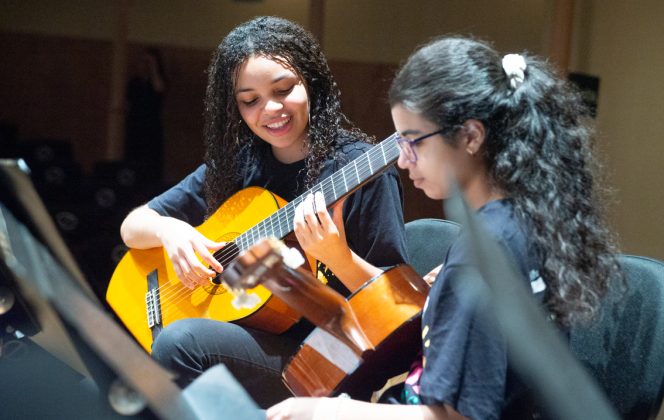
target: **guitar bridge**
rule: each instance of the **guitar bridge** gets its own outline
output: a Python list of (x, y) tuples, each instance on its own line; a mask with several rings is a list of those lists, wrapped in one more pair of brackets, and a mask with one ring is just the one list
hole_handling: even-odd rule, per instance
[(152, 331), (152, 337), (154, 341), (160, 332), (162, 327), (162, 317), (158, 278), (158, 270), (155, 269), (147, 275), (147, 292), (145, 296), (147, 321), (149, 329)]
[(158, 289), (148, 290), (145, 297), (148, 327), (152, 328), (158, 325), (161, 325), (161, 316), (160, 297)]

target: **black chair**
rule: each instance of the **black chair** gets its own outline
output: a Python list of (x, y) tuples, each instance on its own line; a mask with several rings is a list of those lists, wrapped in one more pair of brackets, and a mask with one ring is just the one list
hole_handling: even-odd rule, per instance
[(415, 219), (405, 224), (406, 244), (411, 266), (419, 275), (424, 276), (437, 266), (443, 262), (450, 246), (459, 233), (460, 225), (454, 222), (446, 220), (430, 218)]
[(622, 417), (629, 419), (644, 419), (653, 418), (660, 406), (664, 389), (664, 263), (650, 258), (628, 255), (620, 255), (619, 260), (624, 270), (627, 289), (613, 288), (606, 297), (604, 307), (597, 319), (592, 325), (573, 329), (570, 334), (572, 351), (586, 367), (599, 384)]

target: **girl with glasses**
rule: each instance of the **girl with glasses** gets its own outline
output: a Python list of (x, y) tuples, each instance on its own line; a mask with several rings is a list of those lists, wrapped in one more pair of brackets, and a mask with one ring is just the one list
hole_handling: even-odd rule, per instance
[[(460, 37), (448, 37), (435, 40), (417, 50), (397, 73), (389, 93), (392, 116), (401, 149), (398, 165), (408, 171), (411, 181), (433, 199), (449, 198), (452, 179), (460, 186), (466, 200), (490, 234), (511, 256), (527, 287), (562, 331), (576, 323), (593, 317), (611, 281), (621, 276), (608, 230), (603, 223), (592, 167), (591, 131), (581, 97), (564, 81), (559, 79), (543, 61), (529, 54), (501, 56), (487, 43)], [(393, 397), (376, 404), (340, 398), (292, 398), (268, 409), (268, 419), (328, 418), (357, 419), (534, 418), (538, 410), (525, 386), (512, 371), (505, 342), (497, 328), (479, 314), (472, 302), (461, 299), (453, 285), (464, 275), (463, 282), (482, 282), (478, 271), (468, 270), (472, 265), (464, 231), (448, 251), (444, 264), (432, 286), (422, 317), (422, 353)], [(295, 232), (302, 243), (333, 241), (344, 232), (340, 224), (327, 236), (315, 225), (330, 226), (327, 216), (303, 204), (296, 219)]]

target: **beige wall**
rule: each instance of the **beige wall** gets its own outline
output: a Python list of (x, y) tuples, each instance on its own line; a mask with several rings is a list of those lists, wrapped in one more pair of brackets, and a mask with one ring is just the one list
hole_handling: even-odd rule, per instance
[(2, 10), (0, 14), (0, 28), (5, 31), (12, 32), (24, 32), (38, 34), (58, 35), (91, 39), (110, 39), (113, 32), (113, 20), (109, 18), (113, 16), (114, 2), (101, 0), (85, 1), (67, 0), (59, 1), (37, 0), (15, 1), (10, 0), (2, 2)]
[(610, 186), (614, 188), (614, 200), (610, 209), (612, 223), (619, 234), (625, 252), (664, 258), (664, 46), (664, 3), (659, 0), (642, 0), (637, 3), (618, 0), (594, 0), (585, 2), (579, 10), (578, 18), (582, 23), (575, 42), (574, 64), (577, 69), (600, 77), (597, 124), (599, 129), (598, 146), (605, 156), (606, 170)]
[[(249, 19), (257, 15), (278, 15), (305, 24), (307, 23), (308, 0), (263, 0), (259, 1), (205, 0), (184, 1), (180, 0), (127, 0), (130, 6), (129, 27), (128, 37), (130, 41), (144, 43), (210, 49), (216, 47), (222, 37), (238, 23)], [(0, 29), (15, 32), (25, 32), (108, 40), (112, 39), (115, 6), (125, 0), (21, 0), (17, 1), (5, 1), (0, 16)]]
[[(664, 129), (664, 119), (659, 116), (664, 110), (664, 24), (664, 3), (659, 0), (643, 0), (637, 3), (620, 0), (578, 0), (577, 4), (572, 69), (601, 77), (598, 115), (599, 147), (605, 158), (609, 184), (616, 191), (610, 208), (611, 220), (620, 237), (625, 252), (664, 258), (664, 230), (659, 209), (664, 208), (664, 195), (659, 184), (664, 177), (664, 143), (660, 138)], [(424, 0), (407, 2), (399, 0), (328, 0), (326, 8), (325, 49), (330, 60), (375, 63), (399, 63), (417, 45), (437, 35), (448, 33), (474, 34), (492, 41), (503, 51), (529, 50), (543, 55), (548, 51), (548, 29), (554, 0)], [(133, 0), (129, 31), (130, 41), (206, 51), (214, 48), (225, 33), (238, 23), (258, 14), (276, 14), (307, 25), (308, 0), (273, 0), (251, 1), (214, 0), (186, 1)], [(36, 33), (104, 40), (112, 39), (112, 21), (114, 2), (106, 0), (74, 1), (21, 0), (4, 2), (0, 20), (0, 31)], [(387, 108), (376, 107), (376, 115), (387, 112)]]
[[(422, 0), (409, 2), (398, 0), (327, 0), (326, 8), (325, 42), (327, 58), (353, 61), (399, 63), (419, 44), (435, 36), (451, 32), (476, 35), (494, 41), (499, 48), (541, 52), (544, 38), (542, 29), (546, 23), (551, 0), (514, 0), (499, 2), (492, 0)], [(309, 0), (264, 0), (260, 1), (208, 0), (187, 1), (177, 0), (130, 0), (129, 41), (206, 49), (214, 48), (225, 34), (236, 25), (257, 15), (278, 15), (298, 22), (306, 26), (308, 22)], [(61, 0), (57, 2), (46, 0), (5, 1), (0, 18), (0, 30), (110, 40), (113, 33), (114, 6), (120, 0)]]
[(350, 60), (398, 63), (405, 59), (418, 45), (436, 36), (451, 33), (470, 34), (493, 41), (499, 49), (516, 50), (526, 49), (541, 54), (544, 38), (542, 29), (548, 18), (550, 0), (512, 0), (506, 1), (484, 0), (420, 0), (416, 1), (354, 0), (328, 0), (326, 12), (326, 29), (325, 36), (327, 53), (329, 57)]

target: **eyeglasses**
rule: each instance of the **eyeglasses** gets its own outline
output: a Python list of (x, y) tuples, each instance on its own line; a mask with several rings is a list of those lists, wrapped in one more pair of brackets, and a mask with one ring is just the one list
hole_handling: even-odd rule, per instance
[(446, 131), (445, 129), (440, 129), (438, 130), (424, 135), (412, 140), (402, 137), (397, 132), (395, 139), (398, 145), (403, 152), (405, 157), (412, 163), (417, 162), (417, 156), (413, 147), (416, 144), (428, 138)]

